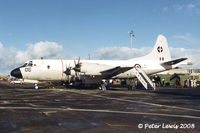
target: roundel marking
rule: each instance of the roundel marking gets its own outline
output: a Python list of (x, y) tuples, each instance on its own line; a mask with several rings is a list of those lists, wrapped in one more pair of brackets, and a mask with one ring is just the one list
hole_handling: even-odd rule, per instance
[(135, 68), (138, 69), (142, 68), (141, 67), (139, 64), (135, 64)]
[(163, 50), (162, 46), (158, 46), (157, 50), (159, 53), (163, 52)]

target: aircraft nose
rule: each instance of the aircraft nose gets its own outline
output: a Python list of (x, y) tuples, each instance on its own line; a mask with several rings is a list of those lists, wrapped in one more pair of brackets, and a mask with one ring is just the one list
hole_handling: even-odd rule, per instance
[(11, 71), (11, 76), (13, 76), (17, 78), (22, 78), (22, 76), (21, 72), (19, 68), (17, 68)]

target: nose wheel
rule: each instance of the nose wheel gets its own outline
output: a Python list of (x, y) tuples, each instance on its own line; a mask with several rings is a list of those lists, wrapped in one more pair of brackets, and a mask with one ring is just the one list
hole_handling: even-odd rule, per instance
[(35, 89), (38, 89), (39, 88), (37, 84), (35, 84)]

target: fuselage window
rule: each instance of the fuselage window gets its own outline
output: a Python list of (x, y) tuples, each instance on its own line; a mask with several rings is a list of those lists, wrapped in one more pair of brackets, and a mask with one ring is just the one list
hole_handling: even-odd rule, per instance
[(50, 69), (50, 65), (48, 65), (47, 68)]

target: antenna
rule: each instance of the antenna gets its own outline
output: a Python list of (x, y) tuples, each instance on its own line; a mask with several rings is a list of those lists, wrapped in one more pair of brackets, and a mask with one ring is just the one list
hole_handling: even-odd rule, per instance
[(135, 38), (134, 32), (133, 34), (133, 30), (132, 29), (129, 33), (128, 31), (130, 38), (130, 48), (132, 51), (132, 42), (134, 36)]

